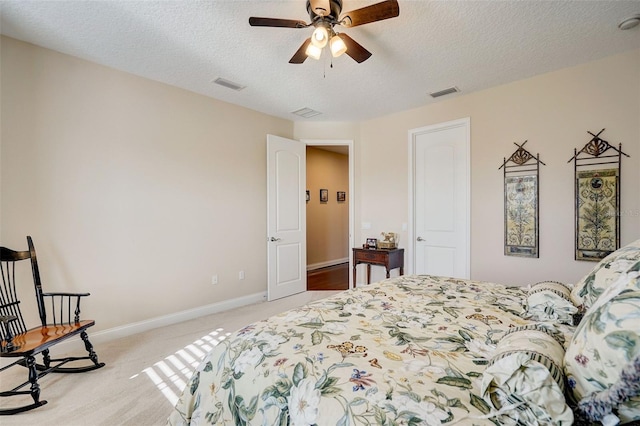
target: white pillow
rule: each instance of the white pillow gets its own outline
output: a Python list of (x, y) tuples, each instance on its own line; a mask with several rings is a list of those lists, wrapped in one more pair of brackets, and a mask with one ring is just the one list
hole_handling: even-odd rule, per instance
[[(640, 356), (640, 260), (618, 276), (616, 280), (604, 291), (584, 315), (570, 342), (565, 355), (565, 372), (569, 389), (568, 393), (576, 402), (606, 393), (609, 388), (619, 382), (623, 370), (634, 362), (635, 358)], [(640, 420), (640, 394), (623, 399), (622, 403), (616, 405), (617, 414), (623, 422)]]
[(514, 425), (516, 419), (520, 424), (535, 425), (569, 425), (573, 423), (573, 413), (566, 403), (564, 396), (564, 378), (562, 367), (564, 352), (563, 341), (557, 337), (562, 335), (553, 325), (543, 324), (536, 324), (527, 326), (514, 328), (506, 333), (497, 346), (496, 351), (483, 374), (481, 393), (484, 399), (492, 409), (498, 422), (504, 421)]
[(571, 299), (573, 303), (584, 311), (591, 307), (606, 288), (616, 281), (619, 275), (627, 270), (632, 265), (640, 259), (640, 239), (635, 241), (617, 250), (607, 256), (596, 265), (591, 272), (584, 276), (573, 288), (571, 292)]
[(537, 321), (549, 321), (574, 325), (574, 316), (578, 313), (578, 309), (571, 300), (571, 289), (564, 284), (553, 281), (545, 281), (536, 284), (531, 287), (528, 292), (528, 296), (523, 306), (523, 311), (520, 317)]

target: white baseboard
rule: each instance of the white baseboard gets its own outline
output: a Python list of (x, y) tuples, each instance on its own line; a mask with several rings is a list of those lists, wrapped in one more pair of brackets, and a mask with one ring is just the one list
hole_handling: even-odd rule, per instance
[(327, 267), (332, 266), (350, 262), (348, 256), (347, 258), (337, 259), (329, 261), (312, 264), (307, 265), (307, 271), (310, 271)]
[[(99, 344), (158, 328), (205, 316), (252, 304), (266, 301), (267, 295), (266, 291), (224, 301), (150, 319), (116, 327), (92, 333), (90, 328), (88, 332), (91, 343), (95, 346)], [(74, 338), (58, 344), (58, 348), (62, 348), (66, 345), (79, 339)], [(98, 353), (99, 355), (99, 348), (97, 348)]]

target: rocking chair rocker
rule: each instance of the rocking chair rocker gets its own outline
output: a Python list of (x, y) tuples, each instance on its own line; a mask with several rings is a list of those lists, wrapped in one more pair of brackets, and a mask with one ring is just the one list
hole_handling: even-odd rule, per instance
[[(2, 287), (0, 287), (0, 357), (20, 358), (1, 368), (0, 373), (16, 365), (26, 367), (28, 371), (28, 380), (8, 391), (0, 391), (0, 397), (6, 397), (22, 395), (31, 395), (34, 403), (10, 408), (0, 408), (0, 415), (10, 415), (33, 409), (46, 404), (47, 400), (40, 400), (40, 387), (37, 380), (50, 373), (76, 373), (89, 371), (104, 367), (104, 363), (98, 362), (98, 358), (88, 338), (86, 330), (96, 323), (92, 320), (80, 320), (80, 300), (90, 293), (43, 293), (40, 278), (35, 249), (31, 237), (27, 235), (28, 251), (15, 251), (5, 247), (0, 247), (0, 270), (2, 277)], [(16, 263), (25, 260), (30, 260), (41, 325), (27, 329), (20, 308), (20, 301), (17, 296), (15, 267)], [(80, 336), (89, 355), (80, 357), (67, 357), (52, 360), (49, 353), (51, 347), (76, 335)], [(74, 367), (62, 367), (67, 363), (79, 360), (91, 360), (90, 365)], [(45, 297), (52, 309), (48, 314), (45, 308)], [(42, 355), (42, 364), (36, 362), (35, 355)], [(30, 385), (30, 390), (19, 390)]]

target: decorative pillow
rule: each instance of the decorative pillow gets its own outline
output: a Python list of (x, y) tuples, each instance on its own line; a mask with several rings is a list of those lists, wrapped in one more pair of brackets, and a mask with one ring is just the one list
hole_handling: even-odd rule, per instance
[(564, 377), (561, 366), (564, 355), (563, 341), (557, 337), (562, 335), (552, 324), (534, 324), (527, 326), (514, 328), (506, 333), (497, 346), (495, 353), (483, 375), (481, 390), (484, 399), (492, 408), (497, 421), (506, 424), (549, 425), (570, 425), (573, 421), (573, 413), (566, 403), (564, 396)]
[(578, 417), (578, 421), (584, 422), (582, 423), (599, 421), (606, 425), (611, 424), (618, 424), (619, 420), (613, 413), (614, 410), (618, 410), (621, 404), (627, 402), (632, 398), (640, 395), (640, 355), (638, 355), (622, 369), (619, 380), (606, 390), (594, 393), (583, 398), (579, 403), (576, 410)]
[(573, 288), (571, 294), (571, 299), (574, 304), (579, 307), (583, 307), (582, 311), (586, 311), (595, 302), (605, 289), (633, 264), (640, 259), (640, 239), (617, 250), (610, 254), (597, 264), (592, 271), (581, 279)]
[(571, 289), (564, 284), (553, 281), (545, 281), (536, 284), (531, 287), (528, 292), (528, 296), (523, 307), (523, 311), (521, 317), (538, 321), (552, 321), (565, 324), (574, 325), (574, 315), (578, 313), (578, 309), (572, 302), (570, 297)]
[[(570, 389), (569, 393), (575, 402), (605, 392), (621, 380), (621, 373), (636, 357), (640, 356), (640, 260), (619, 276), (602, 294), (586, 313), (572, 338), (565, 355), (565, 371)], [(616, 404), (618, 417), (624, 422), (636, 419), (640, 421), (640, 395), (624, 397), (622, 403)]]

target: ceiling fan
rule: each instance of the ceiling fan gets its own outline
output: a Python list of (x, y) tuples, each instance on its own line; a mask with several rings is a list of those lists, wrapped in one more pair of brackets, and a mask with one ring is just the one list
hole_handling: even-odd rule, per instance
[(372, 54), (345, 33), (337, 33), (333, 30), (335, 25), (340, 25), (346, 27), (353, 27), (391, 18), (399, 16), (399, 6), (397, 0), (387, 0), (342, 14), (342, 0), (306, 0), (306, 6), (311, 22), (307, 23), (300, 20), (258, 17), (249, 17), (250, 26), (297, 28), (307, 28), (311, 26), (316, 27), (312, 34), (300, 47), (288, 62), (294, 64), (302, 64), (308, 56), (319, 60), (323, 48), (328, 44), (333, 56), (337, 57), (345, 53), (359, 63), (368, 59)]

